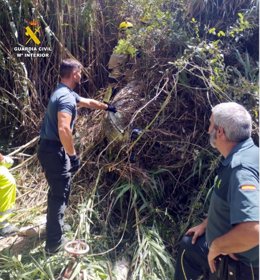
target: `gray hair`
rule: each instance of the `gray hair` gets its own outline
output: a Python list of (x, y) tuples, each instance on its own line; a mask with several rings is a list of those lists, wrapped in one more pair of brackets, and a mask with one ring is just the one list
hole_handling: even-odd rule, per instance
[(226, 136), (228, 140), (235, 142), (240, 142), (247, 139), (251, 136), (252, 128), (252, 119), (248, 111), (241, 105), (237, 103), (233, 102), (227, 102), (225, 103), (221, 103), (212, 108), (212, 112), (214, 120), (215, 125), (223, 128)]

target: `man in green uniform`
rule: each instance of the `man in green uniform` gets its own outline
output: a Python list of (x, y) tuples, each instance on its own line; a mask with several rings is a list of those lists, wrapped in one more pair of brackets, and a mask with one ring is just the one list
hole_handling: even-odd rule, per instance
[(181, 242), (176, 264), (175, 280), (190, 279), (188, 280), (206, 279), (216, 279), (223, 280), (227, 279), (248, 280), (259, 279), (258, 264), (259, 266), (259, 215), (259, 149), (254, 144), (251, 138), (252, 122), (251, 117), (244, 107), (234, 102), (220, 103), (212, 109), (212, 114), (210, 120), (209, 132), (211, 145), (219, 151), (223, 157), (217, 172), (214, 184), (214, 188), (209, 207), (208, 217), (200, 224), (188, 230)]

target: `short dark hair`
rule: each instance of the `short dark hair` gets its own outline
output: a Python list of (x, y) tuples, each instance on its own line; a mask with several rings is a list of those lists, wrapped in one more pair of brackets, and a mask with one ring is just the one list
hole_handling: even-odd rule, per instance
[(69, 78), (74, 69), (78, 69), (83, 68), (82, 64), (78, 61), (74, 59), (66, 59), (62, 61), (60, 65), (60, 77), (63, 78)]

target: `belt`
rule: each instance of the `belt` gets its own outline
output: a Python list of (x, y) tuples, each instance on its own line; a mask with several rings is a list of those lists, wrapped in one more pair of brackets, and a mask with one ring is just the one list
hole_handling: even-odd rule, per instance
[(40, 146), (50, 146), (59, 148), (63, 146), (61, 142), (60, 141), (45, 139), (40, 139), (39, 142)]
[(217, 269), (216, 273), (210, 275), (209, 279), (212, 280), (231, 280), (242, 279), (239, 276), (243, 275), (243, 280), (245, 279), (246, 280), (259, 279), (259, 268), (257, 267), (249, 266), (239, 261), (234, 260), (228, 256), (222, 256), (216, 258), (217, 265)]

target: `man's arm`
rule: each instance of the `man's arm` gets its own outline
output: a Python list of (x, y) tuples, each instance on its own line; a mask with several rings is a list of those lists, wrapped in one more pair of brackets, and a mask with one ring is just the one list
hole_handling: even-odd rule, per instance
[(66, 152), (69, 156), (75, 155), (76, 153), (74, 147), (73, 141), (72, 132), (70, 128), (71, 119), (72, 119), (71, 115), (67, 113), (63, 112), (58, 112), (58, 131), (60, 140)]
[(208, 260), (210, 267), (211, 271), (214, 272), (216, 271), (214, 260), (218, 255), (225, 254), (223, 255), (229, 254), (238, 253), (246, 251), (258, 245), (259, 243), (259, 223), (254, 221), (245, 222), (238, 224), (232, 229), (227, 233), (215, 239), (212, 243), (209, 249)]
[(78, 104), (79, 107), (84, 107), (94, 109), (99, 109), (104, 110), (108, 109), (108, 105), (102, 102), (97, 101), (97, 100), (86, 98), (81, 97), (80, 100), (80, 102)]

